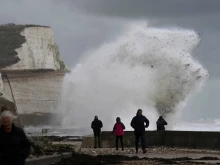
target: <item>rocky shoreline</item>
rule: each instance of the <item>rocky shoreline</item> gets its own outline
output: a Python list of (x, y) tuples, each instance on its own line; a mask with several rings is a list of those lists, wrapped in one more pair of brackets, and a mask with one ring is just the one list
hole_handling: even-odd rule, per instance
[(29, 159), (41, 157), (43, 156), (54, 155), (66, 152), (70, 152), (75, 153), (76, 151), (76, 149), (80, 142), (81, 145), (80, 139), (76, 141), (74, 138), (72, 139), (68, 137), (62, 137), (52, 136), (48, 137), (40, 136), (32, 136), (34, 137), (29, 137), (32, 147), (31, 156), (30, 154)]

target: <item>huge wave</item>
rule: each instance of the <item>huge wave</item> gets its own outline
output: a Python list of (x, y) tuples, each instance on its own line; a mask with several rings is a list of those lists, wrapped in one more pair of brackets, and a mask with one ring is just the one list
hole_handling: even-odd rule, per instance
[(192, 94), (200, 90), (204, 84), (208, 77), (208, 71), (193, 57), (193, 50), (198, 46), (200, 39), (198, 34), (192, 30), (188, 30), (176, 28), (165, 29), (148, 27), (142, 24), (138, 23), (129, 26), (127, 30), (113, 41), (103, 44), (98, 48), (87, 52), (83, 57), (78, 65), (72, 69), (71, 73), (67, 75), (64, 80), (60, 109), (67, 114), (62, 125), (66, 126), (73, 126), (90, 129), (90, 124), (96, 114), (103, 121), (105, 130), (112, 129), (116, 117), (119, 115), (128, 127), (131, 119), (139, 108), (143, 109), (143, 113), (150, 121), (150, 130), (155, 128), (154, 121), (161, 115), (168, 119), (169, 121), (170, 117), (175, 118), (181, 111)]

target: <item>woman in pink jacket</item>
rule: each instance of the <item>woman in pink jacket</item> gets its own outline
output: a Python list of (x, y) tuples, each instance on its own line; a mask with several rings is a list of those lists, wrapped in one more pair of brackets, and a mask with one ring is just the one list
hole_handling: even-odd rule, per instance
[(122, 150), (124, 150), (123, 143), (123, 139), (125, 126), (124, 125), (121, 121), (120, 117), (117, 117), (116, 120), (116, 122), (113, 128), (113, 133), (116, 137), (116, 150), (118, 150), (118, 140), (120, 139)]

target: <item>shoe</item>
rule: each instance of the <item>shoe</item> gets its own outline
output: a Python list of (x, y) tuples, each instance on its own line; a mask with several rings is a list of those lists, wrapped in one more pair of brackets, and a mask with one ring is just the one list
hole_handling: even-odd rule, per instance
[(146, 149), (143, 149), (143, 154), (144, 154), (148, 151)]

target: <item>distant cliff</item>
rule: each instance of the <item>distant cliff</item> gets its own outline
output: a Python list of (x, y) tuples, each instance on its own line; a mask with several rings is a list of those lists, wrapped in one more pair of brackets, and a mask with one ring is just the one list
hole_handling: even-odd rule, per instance
[(60, 113), (57, 107), (60, 97), (63, 79), (66, 73), (67, 69), (64, 63), (61, 59), (58, 47), (54, 40), (52, 28), (46, 26), (32, 25), (22, 25), (8, 24), (0, 26), (0, 108), (4, 105), (8, 106), (10, 110), (19, 115), (21, 120), (20, 123), (26, 125), (37, 125), (41, 124), (46, 125), (52, 122), (52, 118), (55, 118), (53, 125), (58, 124), (61, 119), (60, 117), (56, 118), (56, 117)]
[(66, 70), (66, 67), (64, 63), (61, 59), (58, 47), (54, 40), (53, 32), (51, 28), (47, 26), (31, 25), (23, 25), (7, 24), (0, 26), (0, 69), (11, 70), (34, 69), (45, 69), (62, 70)]

